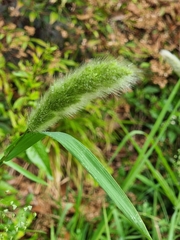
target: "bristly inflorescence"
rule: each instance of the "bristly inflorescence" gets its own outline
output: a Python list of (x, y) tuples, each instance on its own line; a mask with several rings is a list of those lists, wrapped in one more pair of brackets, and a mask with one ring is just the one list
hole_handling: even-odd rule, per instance
[(111, 58), (107, 58), (103, 59), (98, 59), (92, 60), (88, 63), (84, 64), (73, 72), (70, 73), (61, 79), (57, 80), (49, 89), (42, 98), (37, 105), (36, 109), (32, 111), (28, 120), (28, 131), (34, 132), (35, 131), (44, 131), (55, 123), (60, 119), (67, 116), (75, 114), (79, 110), (83, 108), (88, 102), (93, 100), (98, 97), (104, 97), (111, 93), (117, 93), (128, 90), (131, 86), (135, 84), (139, 78), (140, 72), (134, 65), (125, 61), (120, 60)]
[(176, 74), (180, 77), (180, 60), (173, 54), (167, 50), (164, 50), (164, 49), (160, 51), (161, 56), (166, 60), (173, 69)]

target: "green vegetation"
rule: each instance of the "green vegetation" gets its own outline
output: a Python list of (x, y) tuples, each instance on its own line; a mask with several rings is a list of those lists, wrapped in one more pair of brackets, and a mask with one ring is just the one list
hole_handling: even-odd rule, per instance
[[(16, 5), (9, 6), (4, 2), (0, 4), (2, 11), (0, 39), (0, 138), (1, 142), (0, 195), (0, 239), (70, 239), (74, 240), (137, 239), (180, 239), (179, 185), (180, 175), (179, 153), (180, 119), (180, 103), (179, 99), (180, 81), (162, 59), (159, 53), (162, 48), (176, 52), (176, 38), (168, 38), (168, 25), (164, 27), (163, 22), (170, 24), (167, 14), (172, 15), (173, 30), (177, 27), (174, 13), (178, 8), (178, 3), (173, 3), (170, 10), (169, 3), (154, 4), (132, 1), (120, 4), (116, 1), (83, 1), (36, 1), (18, 1)], [(104, 99), (93, 100), (93, 103), (87, 103), (87, 99), (80, 105), (86, 108), (75, 115), (60, 119), (53, 127), (48, 126), (48, 132), (26, 132), (28, 118), (30, 123), (34, 115), (30, 115), (30, 109), (38, 109), (37, 101), (46, 90), (55, 86), (54, 78), (60, 78), (70, 82), (72, 77), (77, 81), (76, 75), (81, 76), (87, 66), (98, 68), (97, 64), (86, 63), (81, 68), (77, 67), (83, 62), (89, 62), (90, 58), (107, 59), (107, 54), (117, 58), (119, 54), (135, 64), (142, 71), (141, 81), (130, 91), (120, 96), (109, 96)], [(175, 73), (179, 75), (179, 59), (164, 49), (161, 53), (172, 67)], [(146, 22), (146, 15), (160, 11), (147, 25), (138, 20), (138, 14)], [(112, 66), (109, 61), (103, 72), (97, 72), (100, 76)], [(152, 29), (151, 21), (156, 21), (157, 29)], [(159, 48), (149, 43), (157, 40)], [(75, 92), (82, 90), (79, 81)], [(116, 60), (108, 59), (118, 65)], [(70, 71), (66, 78), (62, 76)], [(96, 93), (90, 100), (99, 95)], [(37, 130), (34, 125), (30, 129)], [(48, 101), (50, 95), (45, 95)], [(63, 83), (58, 86), (59, 90)]]

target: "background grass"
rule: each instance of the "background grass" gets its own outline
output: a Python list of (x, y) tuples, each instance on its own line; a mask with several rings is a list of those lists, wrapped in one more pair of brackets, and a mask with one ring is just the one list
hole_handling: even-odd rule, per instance
[[(143, 70), (143, 78), (133, 90), (119, 97), (110, 96), (107, 100), (96, 100), (73, 118), (61, 120), (52, 130), (66, 132), (75, 137), (89, 148), (100, 159), (117, 181), (124, 189), (139, 212), (151, 234), (153, 239), (180, 239), (179, 186), (180, 173), (179, 166), (180, 133), (179, 81), (177, 77), (161, 59), (158, 52), (163, 48), (168, 49), (178, 55), (178, 41), (177, 34), (179, 26), (178, 12), (180, 7), (178, 2), (156, 1), (152, 3), (145, 1), (126, 1), (122, 4), (117, 1), (80, 1), (42, 1), (19, 1), (12, 3), (0, 2), (1, 13), (0, 52), (0, 130), (1, 154), (9, 142), (19, 137), (26, 127), (26, 122), (30, 109), (35, 106), (36, 101), (56, 77), (78, 66), (81, 62), (93, 57), (110, 54), (116, 57), (120, 55), (130, 60)], [(0, 172), (0, 212), (1, 216), (0, 230), (5, 239), (64, 239), (142, 239), (139, 234), (118, 210), (97, 184), (83, 169), (75, 159), (55, 142), (49, 139), (44, 139), (44, 145), (52, 167), (53, 180), (47, 180), (48, 172), (40, 167), (33, 164), (30, 154), (24, 153), (14, 160), (25, 169), (43, 179), (48, 181), (48, 187), (33, 183), (17, 173), (13, 168), (1, 167)], [(34, 207), (25, 211), (23, 206), (30, 206)], [(27, 226), (18, 226), (19, 222), (24, 222)]]

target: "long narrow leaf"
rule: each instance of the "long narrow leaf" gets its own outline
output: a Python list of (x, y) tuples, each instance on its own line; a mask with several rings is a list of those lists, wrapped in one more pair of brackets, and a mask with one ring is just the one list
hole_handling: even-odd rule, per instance
[[(18, 156), (18, 155), (26, 150), (45, 137), (46, 136), (40, 133), (28, 133), (26, 132), (17, 140), (12, 143), (5, 151), (5, 152), (4, 156), (0, 159), (0, 164), (4, 163), (5, 164), (11, 167), (17, 171), (18, 172), (35, 182), (42, 184), (47, 185), (47, 183), (38, 177), (34, 175), (30, 172), (26, 170), (17, 164), (11, 161), (10, 160)], [(49, 168), (49, 172), (50, 174), (50, 170)], [(48, 167), (48, 164), (47, 165)]]
[[(167, 195), (172, 203), (174, 204), (172, 205), (176, 205), (178, 200), (177, 199), (173, 191), (170, 187), (167, 182), (163, 177), (153, 166), (148, 159), (148, 158), (150, 155), (148, 150), (144, 157), (146, 160), (146, 164), (153, 174), (153, 175), (159, 183), (163, 189), (164, 191), (165, 192), (169, 194)], [(125, 133), (128, 134), (125, 136), (129, 136), (132, 143), (134, 147), (139, 154), (140, 156), (141, 152), (141, 148), (138, 145), (136, 141), (132, 138), (132, 134), (126, 132), (126, 129), (124, 128)], [(153, 148), (152, 151), (155, 147), (156, 152), (158, 148), (158, 145), (154, 144), (154, 141), (152, 145)], [(168, 166), (165, 159), (163, 159), (163, 163), (166, 163), (165, 167), (166, 167), (167, 170), (169, 170), (169, 168)], [(166, 126), (169, 121), (168, 119), (171, 119), (171, 115), (170, 115), (163, 127)], [(143, 177), (138, 174), (136, 177), (137, 178), (141, 178)], [(175, 175), (173, 173), (169, 175), (172, 175), (175, 179)], [(173, 170), (170, 170), (170, 174), (172, 171)], [(158, 139), (154, 140), (157, 141), (157, 140)], [(132, 131), (135, 132), (137, 131)], [(157, 138), (159, 138), (158, 136)]]
[(117, 183), (113, 178), (107, 171), (99, 161), (91, 152), (89, 149), (88, 149), (82, 144), (77, 140), (71, 136), (67, 134), (59, 132), (44, 132), (44, 134), (56, 140), (66, 148), (85, 168), (94, 178), (107, 193), (115, 203), (118, 207), (128, 219), (146, 238), (150, 240), (151, 238), (145, 226), (138, 213), (129, 199)]
[(8, 161), (18, 156), (19, 154), (27, 149), (37, 142), (45, 137), (43, 134), (39, 133), (24, 133), (20, 138), (12, 143), (6, 150), (4, 156), (0, 159), (0, 163), (1, 165), (4, 161)]
[(41, 141), (39, 141), (32, 146), (26, 150), (26, 153), (31, 162), (35, 164), (40, 169), (44, 170), (44, 171), (49, 179), (52, 179), (52, 174), (50, 166), (50, 160), (48, 154), (47, 155), (45, 147)]
[(175, 194), (168, 184), (166, 180), (153, 166), (150, 162), (151, 161), (147, 161), (146, 163), (148, 167), (151, 171), (153, 174), (153, 175), (157, 180), (160, 184), (167, 196), (170, 200), (175, 207), (178, 203), (178, 200), (175, 195)]
[(30, 172), (26, 170), (17, 164), (11, 161), (7, 161), (9, 162), (4, 162), (7, 166), (11, 167), (21, 174), (33, 181), (34, 181), (41, 184), (48, 185), (47, 183), (40, 178), (36, 176)]

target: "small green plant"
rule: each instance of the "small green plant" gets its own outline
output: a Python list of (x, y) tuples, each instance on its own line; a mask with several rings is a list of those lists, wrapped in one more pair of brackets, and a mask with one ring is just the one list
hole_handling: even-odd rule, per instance
[(7, 198), (6, 201), (2, 201), (0, 203), (0, 239), (5, 240), (12, 240), (19, 239), (24, 236), (27, 230), (27, 229), (32, 222), (36, 216), (36, 214), (31, 212), (32, 206), (28, 206), (18, 209), (18, 207), (12, 200), (8, 206), (4, 205), (1, 204), (4, 202), (8, 203), (7, 202)]
[[(41, 132), (57, 122), (60, 118), (68, 116), (73, 114), (83, 107), (90, 101), (98, 97), (104, 97), (108, 94), (113, 93), (118, 93), (119, 90), (124, 91), (130, 88), (135, 83), (136, 83), (139, 76), (139, 71), (132, 64), (111, 58), (94, 60), (82, 66), (74, 72), (68, 75), (51, 86), (49, 90), (38, 104), (36, 109), (32, 113), (29, 118), (27, 131), (16, 141), (9, 146), (1, 160), (1, 164), (5, 163), (10, 166), (21, 172), (26, 176), (35, 181), (46, 184), (44, 181), (26, 171), (19, 166), (12, 162), (10, 160), (28, 148), (35, 144), (46, 136), (48, 136), (54, 139), (60, 143), (77, 159), (94, 178), (113, 200), (118, 207), (128, 219), (141, 233), (145, 237), (150, 240), (151, 238), (145, 226), (138, 213), (129, 199), (113, 178), (94, 155), (81, 143), (69, 135), (61, 132)], [(44, 164), (45, 168), (49, 169), (49, 162), (45, 160)]]

